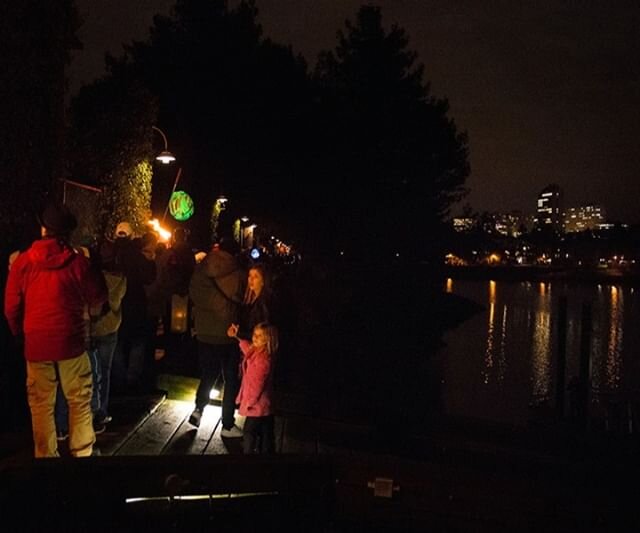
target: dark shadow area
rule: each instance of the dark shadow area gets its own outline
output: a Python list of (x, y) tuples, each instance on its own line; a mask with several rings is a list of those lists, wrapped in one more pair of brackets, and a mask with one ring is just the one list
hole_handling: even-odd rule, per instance
[[(25, 362), (21, 352), (22, 346), (11, 336), (4, 314), (0, 322), (0, 410), (3, 414), (0, 432), (0, 458), (10, 455), (27, 447), (32, 448), (30, 412), (26, 398), (26, 371)], [(0, 306), (4, 310), (4, 289), (6, 282), (6, 269), (3, 268), (0, 277)], [(0, 257), (1, 265), (7, 265), (7, 255), (3, 253)]]
[[(329, 501), (326, 495), (332, 483), (331, 470), (322, 460), (302, 458), (235, 458), (231, 456), (190, 457), (90, 458), (83, 460), (42, 460), (2, 471), (1, 504), (5, 523), (20, 523), (21, 531), (38, 531), (44, 529), (59, 531), (186, 531), (216, 531), (297, 530), (302, 523), (308, 531), (324, 531), (329, 519), (326, 511)], [(32, 512), (31, 503), (38, 500), (42, 505), (37, 513)]]
[(176, 455), (182, 454), (187, 452), (192, 446), (197, 433), (197, 428), (193, 428), (178, 437), (172, 440), (170, 447), (166, 451), (166, 453), (170, 453)]

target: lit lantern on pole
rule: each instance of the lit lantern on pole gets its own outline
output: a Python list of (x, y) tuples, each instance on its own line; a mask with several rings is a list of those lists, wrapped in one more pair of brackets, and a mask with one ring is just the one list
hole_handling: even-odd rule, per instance
[(172, 193), (169, 203), (169, 212), (177, 221), (184, 221), (189, 219), (194, 213), (194, 203), (191, 197), (185, 191), (176, 191)]
[(188, 295), (183, 296), (176, 294), (172, 294), (171, 299), (171, 333), (183, 333), (187, 331), (188, 313)]

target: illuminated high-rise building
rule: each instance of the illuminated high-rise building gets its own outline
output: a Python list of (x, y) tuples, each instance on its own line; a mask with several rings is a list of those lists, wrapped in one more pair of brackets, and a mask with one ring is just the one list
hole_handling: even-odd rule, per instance
[(591, 204), (583, 206), (567, 208), (564, 217), (564, 231), (568, 233), (575, 232), (579, 232), (587, 230), (595, 230), (600, 229), (601, 225), (605, 223), (606, 219), (605, 209), (600, 205)]
[(536, 229), (550, 229), (557, 233), (563, 232), (563, 217), (562, 202), (563, 198), (562, 191), (558, 185), (552, 184), (544, 189), (539, 195), (537, 201), (535, 224)]

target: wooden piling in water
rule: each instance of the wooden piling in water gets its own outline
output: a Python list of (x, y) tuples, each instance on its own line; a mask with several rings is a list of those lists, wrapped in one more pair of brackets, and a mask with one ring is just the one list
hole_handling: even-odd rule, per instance
[(558, 308), (557, 346), (556, 377), (556, 400), (555, 405), (558, 418), (564, 418), (566, 371), (566, 346), (567, 324), (567, 300), (566, 296), (562, 296), (559, 301)]
[(582, 307), (581, 322), (581, 334), (578, 389), (578, 421), (581, 428), (588, 429), (589, 421), (589, 404), (591, 381), (591, 345), (592, 323), (592, 311), (590, 303), (584, 303)]

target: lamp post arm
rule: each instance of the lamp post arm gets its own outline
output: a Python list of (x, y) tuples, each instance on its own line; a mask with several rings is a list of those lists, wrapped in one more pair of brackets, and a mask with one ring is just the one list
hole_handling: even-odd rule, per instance
[(164, 150), (167, 151), (168, 151), (168, 144), (167, 139), (164, 133), (157, 127), (152, 125), (152, 129), (158, 132), (162, 136), (164, 143)]
[(173, 186), (172, 190), (169, 196), (169, 200), (165, 209), (162, 219), (162, 224), (164, 224), (165, 219), (170, 206), (171, 198), (176, 189), (179, 180), (181, 176), (182, 169), (181, 166), (178, 170)]

